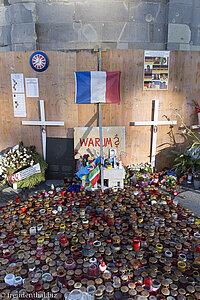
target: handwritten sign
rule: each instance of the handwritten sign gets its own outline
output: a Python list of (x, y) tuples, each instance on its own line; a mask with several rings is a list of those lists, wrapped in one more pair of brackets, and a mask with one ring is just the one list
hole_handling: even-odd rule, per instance
[[(94, 156), (95, 150), (98, 155), (100, 154), (100, 147), (99, 128), (97, 127), (75, 127), (74, 130), (74, 149), (79, 151), (77, 152), (82, 155), (87, 154), (91, 154), (89, 155)], [(124, 153), (125, 149), (125, 127), (103, 127), (102, 132), (103, 130), (103, 152), (105, 156), (105, 157), (109, 157), (109, 151), (111, 148), (116, 149), (116, 157), (120, 157), (121, 153)], [(77, 154), (75, 158), (76, 158), (80, 157)]]

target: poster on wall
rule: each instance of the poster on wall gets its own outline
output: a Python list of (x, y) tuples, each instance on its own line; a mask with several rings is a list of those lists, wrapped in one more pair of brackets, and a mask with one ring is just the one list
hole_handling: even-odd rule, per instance
[(13, 94), (13, 101), (14, 113), (14, 117), (26, 117), (26, 109), (25, 98), (25, 94)]
[(11, 79), (12, 89), (12, 93), (24, 93), (24, 83), (23, 74), (21, 73), (19, 74), (11, 74)]
[(168, 51), (144, 51), (144, 75), (143, 86), (143, 90), (168, 90), (169, 74), (169, 68), (170, 52)]
[(25, 78), (26, 93), (26, 97), (39, 97), (38, 79), (39, 78)]
[[(91, 157), (100, 155), (100, 144), (99, 131), (99, 127), (74, 127), (74, 149), (79, 153), (75, 156), (76, 160), (80, 155), (89, 154)], [(114, 149), (117, 157), (122, 157), (125, 152), (125, 127), (119, 127), (116, 126), (112, 127), (102, 127), (103, 139), (103, 152), (106, 158), (110, 156), (110, 149)]]

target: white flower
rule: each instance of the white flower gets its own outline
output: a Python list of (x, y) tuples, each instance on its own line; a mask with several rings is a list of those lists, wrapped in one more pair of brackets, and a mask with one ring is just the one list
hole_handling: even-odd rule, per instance
[(18, 149), (19, 149), (19, 144), (15, 146), (12, 148), (12, 150), (13, 152)]

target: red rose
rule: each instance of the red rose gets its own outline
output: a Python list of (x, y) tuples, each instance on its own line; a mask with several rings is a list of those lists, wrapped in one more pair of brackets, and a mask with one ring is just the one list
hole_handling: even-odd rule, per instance
[(197, 113), (199, 113), (200, 112), (200, 108), (196, 107), (195, 108)]

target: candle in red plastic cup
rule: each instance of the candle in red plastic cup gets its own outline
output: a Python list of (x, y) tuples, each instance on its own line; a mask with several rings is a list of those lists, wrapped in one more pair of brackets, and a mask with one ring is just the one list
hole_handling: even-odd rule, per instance
[(22, 207), (19, 209), (23, 212), (22, 213), (26, 211), (26, 207)]
[(146, 276), (144, 279), (144, 283), (146, 287), (150, 288), (152, 284), (152, 278), (149, 274), (149, 276)]
[(64, 236), (61, 236), (60, 241), (61, 239), (61, 244), (63, 245), (67, 244), (67, 240), (66, 236), (62, 235)]
[(133, 240), (133, 244), (134, 250), (135, 252), (139, 252), (140, 246), (140, 239), (138, 237), (134, 237)]

